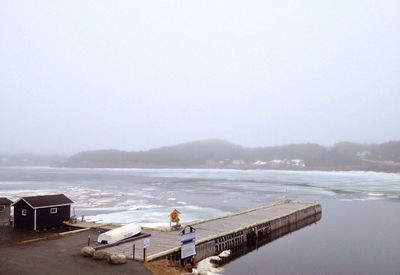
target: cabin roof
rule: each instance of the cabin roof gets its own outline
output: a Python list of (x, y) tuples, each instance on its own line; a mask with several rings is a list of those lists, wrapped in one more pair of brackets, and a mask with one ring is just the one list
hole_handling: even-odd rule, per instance
[[(28, 203), (31, 207), (35, 208), (39, 207), (54, 206), (59, 205), (72, 204), (73, 202), (72, 200), (67, 197), (63, 194), (58, 194), (54, 195), (46, 195), (36, 196), (22, 197), (21, 199)], [(16, 204), (17, 202), (13, 203)]]
[(0, 197), (0, 205), (11, 205), (13, 202), (7, 198), (3, 197)]

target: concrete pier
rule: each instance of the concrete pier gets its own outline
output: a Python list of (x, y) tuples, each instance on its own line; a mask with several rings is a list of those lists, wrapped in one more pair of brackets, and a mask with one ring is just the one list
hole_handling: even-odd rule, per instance
[[(269, 236), (273, 236), (276, 231), (284, 229), (290, 231), (292, 225), (294, 231), (299, 228), (298, 224), (305, 225), (300, 221), (307, 221), (308, 224), (318, 221), (321, 216), (321, 208), (320, 204), (313, 202), (295, 201), (283, 200), (272, 204), (260, 207), (241, 212), (197, 222), (189, 224), (196, 229), (196, 255), (193, 260), (197, 262), (210, 256), (216, 255), (222, 251), (244, 245)], [(180, 261), (180, 245), (181, 231), (164, 231), (152, 229), (145, 232), (151, 234), (150, 241), (150, 246), (146, 251), (146, 261), (150, 261), (163, 258), (173, 261)], [(123, 254), (129, 258), (133, 259), (133, 247), (135, 247), (134, 259), (139, 260), (143, 260), (143, 240), (130, 241), (119, 245), (106, 248), (109, 253), (119, 253)]]

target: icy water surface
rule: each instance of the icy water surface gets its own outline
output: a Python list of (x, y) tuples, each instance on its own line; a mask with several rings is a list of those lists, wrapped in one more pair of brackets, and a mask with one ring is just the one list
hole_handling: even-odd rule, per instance
[(294, 199), (315, 200), (321, 202), (323, 210), (321, 221), (314, 225), (304, 228), (256, 250), (232, 262), (225, 266), (225, 274), (400, 274), (400, 174), (395, 174), (368, 172), (342, 172), (239, 170), (163, 169), (73, 169), (36, 167), (31, 168), (0, 168), (0, 195), (14, 200), (22, 196), (41, 194), (64, 193), (75, 201), (74, 210), (78, 216), (84, 215), (88, 219), (105, 222), (125, 223), (133, 221), (137, 221), (147, 226), (169, 225), (168, 213), (175, 207), (182, 212), (182, 221), (187, 222), (211, 217), (242, 210), (272, 202), (284, 196)]

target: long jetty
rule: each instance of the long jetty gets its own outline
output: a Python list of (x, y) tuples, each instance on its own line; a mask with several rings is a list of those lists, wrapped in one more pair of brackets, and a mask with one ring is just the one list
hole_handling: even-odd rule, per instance
[[(318, 221), (321, 216), (321, 208), (320, 204), (316, 202), (294, 201), (285, 199), (272, 204), (263, 206), (245, 211), (188, 224), (196, 229), (196, 254), (193, 261), (197, 262), (208, 257), (216, 255), (225, 250), (245, 245), (255, 240), (267, 237), (284, 228), (288, 228), (288, 232), (298, 229), (297, 225), (306, 220), (308, 224)], [(124, 254), (127, 258), (139, 260), (151, 261), (159, 259), (167, 259), (171, 261), (180, 261), (181, 245), (181, 230), (174, 231), (151, 229), (146, 229), (145, 232), (151, 234), (150, 241), (150, 245), (146, 250), (144, 258), (143, 239), (138, 239), (103, 249), (112, 254)], [(292, 226), (294, 230), (289, 230)]]

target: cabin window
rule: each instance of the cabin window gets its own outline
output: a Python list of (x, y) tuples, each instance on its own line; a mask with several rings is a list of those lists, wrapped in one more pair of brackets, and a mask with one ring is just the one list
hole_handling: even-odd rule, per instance
[(57, 212), (57, 208), (51, 208), (50, 211), (51, 214), (56, 214)]
[(5, 208), (5, 206), (4, 205), (0, 205), (0, 212), (4, 212)]
[(21, 211), (22, 216), (27, 216), (27, 209), (22, 209), (22, 213)]

